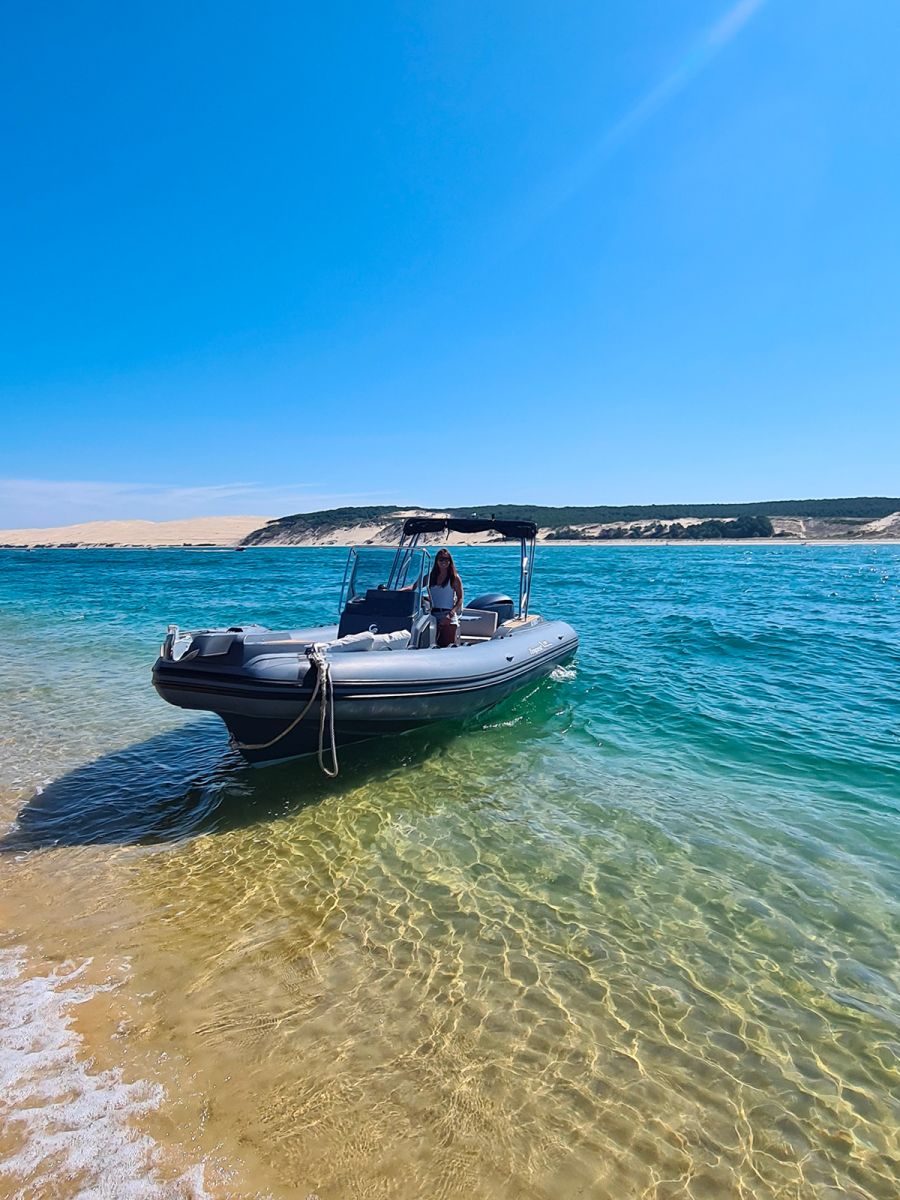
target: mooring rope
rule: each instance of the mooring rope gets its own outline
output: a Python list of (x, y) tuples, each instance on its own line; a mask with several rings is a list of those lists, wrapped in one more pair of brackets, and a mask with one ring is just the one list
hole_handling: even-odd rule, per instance
[[(334, 725), (334, 694), (329, 662), (323, 650), (314, 645), (306, 649), (306, 656), (310, 665), (316, 669), (316, 682), (309, 700), (300, 713), (287, 727), (269, 741), (255, 744), (241, 742), (234, 738), (234, 744), (238, 749), (255, 751), (267, 749), (277, 744), (296, 728), (310, 710), (317, 697), (321, 695), (319, 718), (319, 732), (317, 758), (321, 770), (330, 778), (337, 778), (339, 771)], [(325, 726), (327, 718), (329, 727), (331, 767), (325, 764)]]
[[(330, 778), (336, 778), (339, 772), (334, 725), (334, 710), (333, 681), (328, 660), (322, 652), (314, 648), (310, 657), (316, 664), (322, 694), (319, 719), (318, 762), (323, 773)], [(324, 762), (324, 740), (326, 715), (329, 723), (330, 750), (332, 765), (329, 769)]]

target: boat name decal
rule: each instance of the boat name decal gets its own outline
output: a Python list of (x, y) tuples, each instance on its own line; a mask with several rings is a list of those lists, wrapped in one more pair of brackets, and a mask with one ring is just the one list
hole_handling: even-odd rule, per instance
[(543, 640), (537, 644), (529, 647), (529, 655), (532, 656), (541, 653), (545, 650), (550, 648), (552, 643), (547, 640)]

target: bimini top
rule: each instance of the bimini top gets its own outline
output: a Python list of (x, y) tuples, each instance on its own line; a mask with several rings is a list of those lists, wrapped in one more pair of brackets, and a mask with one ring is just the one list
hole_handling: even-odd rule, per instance
[(406, 520), (403, 527), (404, 537), (422, 533), (448, 531), (467, 533), (475, 533), (496, 530), (506, 538), (529, 539), (536, 537), (537, 525), (532, 521), (472, 518), (440, 517), (411, 517)]

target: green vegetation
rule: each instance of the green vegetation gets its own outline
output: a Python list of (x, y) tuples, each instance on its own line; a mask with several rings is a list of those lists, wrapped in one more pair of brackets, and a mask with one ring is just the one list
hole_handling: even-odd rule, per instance
[(242, 545), (259, 545), (278, 539), (296, 539), (305, 535), (324, 534), (349, 526), (377, 523), (397, 512), (397, 505), (346, 507), (285, 516), (269, 522), (266, 526), (254, 531), (243, 540)]
[(775, 536), (771, 520), (767, 516), (750, 515), (727, 521), (708, 520), (686, 527), (677, 522), (670, 526), (667, 534), (653, 534), (653, 536), (665, 536), (671, 539), (687, 538), (692, 539), (709, 539), (732, 538), (737, 539)]
[[(487, 517), (532, 520), (547, 533), (548, 540), (595, 540), (574, 526), (619, 524), (625, 526), (637, 522), (654, 522), (647, 526), (601, 530), (596, 536), (601, 539), (636, 538), (699, 539), (773, 537), (772, 517), (796, 517), (815, 518), (836, 524), (861, 524), (900, 511), (900, 498), (859, 497), (843, 499), (787, 500), (737, 504), (688, 504), (617, 506), (555, 507), (505, 504), (443, 510), (457, 517)], [(311, 536), (326, 537), (332, 532), (357, 525), (380, 524), (400, 525), (399, 505), (383, 505), (339, 508), (282, 517), (251, 533), (242, 544), (260, 545), (275, 541), (299, 541)], [(686, 527), (680, 523), (687, 518), (701, 518), (700, 523)]]
[(546, 536), (546, 540), (590, 540), (592, 536), (579, 529), (566, 527), (562, 527), (557, 529), (552, 529)]
[(770, 519), (763, 516), (744, 516), (733, 520), (708, 520), (688, 526), (675, 522), (667, 524), (656, 522), (651, 525), (637, 525), (601, 529), (597, 534), (592, 535), (578, 528), (564, 527), (552, 530), (546, 535), (546, 540), (592, 541), (597, 540), (652, 540), (656, 539), (677, 540), (682, 539), (701, 540), (726, 538), (735, 539), (776, 536)]
[(542, 527), (554, 527), (645, 520), (673, 521), (689, 517), (720, 519), (750, 516), (792, 516), (812, 518), (857, 518), (872, 520), (900, 511), (900, 498), (859, 497), (842, 499), (783, 500), (737, 504), (680, 504), (624, 506), (552, 507), (517, 505), (487, 505), (476, 508), (447, 509), (455, 516), (494, 516), (501, 518), (533, 520)]

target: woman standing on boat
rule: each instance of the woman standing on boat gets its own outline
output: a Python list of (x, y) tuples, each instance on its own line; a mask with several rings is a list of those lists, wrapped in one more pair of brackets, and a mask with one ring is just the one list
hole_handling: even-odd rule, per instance
[(447, 549), (440, 549), (437, 554), (429, 578), (429, 595), (433, 613), (437, 620), (437, 647), (446, 647), (456, 644), (459, 626), (459, 614), (463, 607), (463, 586), (455, 567), (451, 554)]

